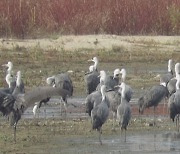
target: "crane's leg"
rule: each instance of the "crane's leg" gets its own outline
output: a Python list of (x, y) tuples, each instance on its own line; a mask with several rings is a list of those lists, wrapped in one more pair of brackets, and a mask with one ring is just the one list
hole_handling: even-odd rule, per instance
[(16, 143), (16, 122), (13, 127), (14, 131), (14, 143)]
[(125, 143), (126, 141), (126, 128), (125, 130)]
[(67, 115), (67, 102), (64, 102), (65, 114), (65, 118)]
[(156, 107), (154, 106), (153, 110), (154, 114), (154, 124), (153, 124), (155, 127), (155, 111)]
[(62, 105), (63, 101), (61, 96), (60, 101), (60, 113), (62, 117)]
[(176, 128), (179, 133), (179, 114), (177, 114), (176, 119)]
[(179, 131), (179, 113), (178, 115), (178, 133)]
[(102, 132), (102, 129), (101, 128), (98, 130), (99, 134), (99, 140), (101, 146), (102, 144), (101, 136)]
[(44, 114), (44, 115), (45, 120), (47, 116), (46, 113), (46, 105), (45, 103)]
[(115, 131), (115, 126), (116, 114), (117, 113), (113, 112), (113, 126), (112, 130)]

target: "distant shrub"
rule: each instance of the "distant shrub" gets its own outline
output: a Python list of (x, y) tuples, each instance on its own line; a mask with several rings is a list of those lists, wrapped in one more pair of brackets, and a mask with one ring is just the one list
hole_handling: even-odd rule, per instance
[(53, 33), (70, 34), (97, 34), (101, 33), (116, 34), (149, 34), (172, 35), (176, 35), (180, 34), (179, 26), (180, 20), (180, 0), (0, 0), (0, 36), (14, 36), (23, 38), (28, 36), (31, 37), (36, 37), (44, 35)]

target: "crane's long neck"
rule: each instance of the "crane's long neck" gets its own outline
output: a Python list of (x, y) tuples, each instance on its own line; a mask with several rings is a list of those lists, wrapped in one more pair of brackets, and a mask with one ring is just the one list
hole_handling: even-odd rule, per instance
[(172, 74), (172, 70), (173, 64), (172, 66), (172, 61), (171, 58), (168, 62), (168, 72), (171, 72)]
[(175, 76), (176, 79), (180, 78), (180, 74), (177, 72), (175, 73), (176, 77)]
[(120, 88), (121, 86), (121, 102), (124, 98), (125, 100), (125, 84), (126, 83), (122, 82)]
[(107, 76), (107, 75), (105, 71), (101, 71), (100, 79), (100, 83), (102, 86), (105, 81)]
[(13, 70), (13, 65), (10, 65), (7, 70), (7, 74), (11, 74), (12, 76), (13, 73), (12, 68)]
[(126, 76), (126, 71), (123, 71), (122, 74), (122, 82), (125, 82)]
[(176, 63), (175, 66), (175, 71), (176, 79), (178, 79), (180, 75), (180, 63)]
[(21, 73), (19, 72), (17, 76), (16, 85), (17, 86), (19, 87), (21, 84)]
[(12, 85), (11, 83), (15, 81), (11, 74), (8, 73), (6, 76), (6, 81), (9, 87), (10, 89)]
[(176, 84), (176, 90), (179, 90), (180, 88), (180, 76), (178, 76)]
[(105, 94), (105, 85), (102, 85), (101, 88), (102, 101), (104, 101), (106, 97)]
[(94, 62), (94, 66), (93, 64), (94, 70), (97, 70), (98, 60), (97, 60), (95, 61)]

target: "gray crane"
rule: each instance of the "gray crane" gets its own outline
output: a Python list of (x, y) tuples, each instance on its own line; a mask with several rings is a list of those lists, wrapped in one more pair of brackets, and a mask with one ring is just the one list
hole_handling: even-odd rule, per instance
[[(12, 84), (13, 81), (15, 85), (16, 81), (13, 71), (13, 63), (9, 61), (7, 64), (5, 64), (1, 65), (8, 68), (6, 72), (6, 78), (5, 78), (7, 85), (8, 83), (9, 89), (11, 85), (9, 84)], [(9, 82), (10, 80), (11, 82), (12, 83)]]
[(128, 101), (127, 98), (128, 89), (126, 89), (127, 87), (125, 83), (123, 81), (120, 86), (121, 90), (121, 102), (117, 109), (117, 118), (118, 118), (121, 129), (121, 130), (125, 130), (125, 143), (126, 141), (126, 133), (127, 127), (131, 118), (131, 109), (129, 101), (130, 101), (128, 96)]
[(110, 106), (110, 111), (112, 111), (113, 115), (113, 126), (112, 130), (115, 130), (115, 124), (117, 112), (117, 109), (119, 105), (121, 102), (121, 93), (120, 93), (116, 90), (110, 90), (112, 91), (107, 91), (106, 94), (107, 99), (109, 100)]
[(170, 117), (174, 123), (175, 117), (177, 117), (177, 122), (178, 132), (179, 130), (179, 122), (180, 106), (180, 76), (178, 76), (176, 84), (176, 92), (171, 95), (168, 102), (168, 106)]
[(28, 107), (32, 105), (36, 102), (38, 102), (49, 97), (56, 96), (68, 97), (66, 96), (69, 95), (70, 97), (71, 93), (70, 92), (60, 87), (51, 87), (47, 86), (45, 87), (37, 87), (28, 92), (27, 92), (24, 94), (20, 94), (15, 97), (12, 95), (8, 95), (5, 97), (3, 102), (1, 103), (0, 110), (5, 115), (9, 115), (10, 119), (10, 125), (14, 127), (14, 140), (16, 143), (16, 127), (19, 120), (20, 120), (22, 115)]
[(107, 89), (107, 91), (117, 90), (116, 89), (115, 87), (119, 84), (119, 77), (120, 71), (118, 68), (114, 70), (113, 76), (107, 75), (107, 73), (103, 70), (100, 71), (100, 76), (99, 74), (100, 78), (100, 83), (97, 88), (97, 90), (100, 90), (100, 86), (103, 85), (105, 85)]
[[(69, 91), (70, 95), (68, 96), (72, 96), (73, 94), (73, 85), (72, 81), (70, 77), (67, 73), (61, 73), (50, 77), (48, 77), (46, 81), (49, 86), (56, 87), (61, 87), (59, 88), (64, 89), (68, 91)], [(42, 103), (46, 104), (50, 99), (50, 97), (48, 97), (42, 100), (34, 106), (38, 106), (33, 109), (37, 109), (35, 110), (34, 111), (36, 115), (37, 110), (41, 107)], [(64, 103), (65, 110), (65, 114), (66, 114), (67, 108), (67, 97), (64, 94), (64, 96), (60, 98), (62, 98), (62, 102)], [(77, 107), (73, 104), (70, 105), (74, 105), (72, 106)], [(62, 108), (61, 106), (61, 108), (62, 111)], [(62, 105), (62, 103), (60, 104)], [(63, 111), (60, 112), (63, 113), (61, 112)]]
[(144, 110), (145, 109), (151, 107), (153, 107), (154, 115), (154, 126), (155, 124), (155, 110), (158, 105), (163, 99), (168, 97), (169, 96), (169, 92), (168, 91), (165, 83), (161, 83), (160, 85), (156, 85), (151, 88), (149, 89), (151, 90), (146, 91), (144, 95), (143, 93), (143, 96), (139, 98), (138, 102), (139, 106), (139, 113), (143, 114)]
[(10, 77), (10, 74), (7, 74), (6, 76), (6, 80), (8, 83), (9, 87), (7, 88), (0, 88), (0, 91), (3, 92), (7, 93), (12, 94), (16, 86), (16, 82), (14, 82), (14, 79)]
[(168, 64), (168, 72), (165, 74), (160, 76), (160, 82), (163, 83), (163, 81), (166, 85), (166, 87), (168, 83), (173, 77), (173, 63), (172, 59), (169, 59)]
[(85, 107), (86, 113), (88, 113), (89, 116), (91, 116), (91, 112), (94, 107), (101, 103), (102, 97), (101, 92), (99, 91), (95, 91), (93, 92), (86, 97), (85, 101), (84, 105), (85, 103)]
[[(9, 95), (9, 96), (12, 95), (12, 97), (16, 98), (17, 95), (22, 94), (25, 92), (23, 88), (25, 88), (22, 85), (21, 78), (21, 74), (18, 70), (17, 75), (16, 83), (14, 85), (14, 80), (12, 83), (11, 79), (12, 81), (12, 78), (8, 78), (8, 83), (10, 83), (10, 88), (1, 88), (0, 91), (0, 111), (4, 114), (2, 115), (7, 115), (8, 111), (5, 111), (9, 108), (7, 106), (3, 104), (3, 102), (5, 98), (5, 97)], [(10, 105), (12, 105), (11, 103)]]
[[(113, 113), (113, 127), (114, 129), (116, 115), (117, 113), (117, 109), (121, 102), (121, 93), (122, 87), (121, 89), (120, 85), (115, 85), (114, 90), (115, 91), (108, 91), (106, 94), (108, 98), (110, 103), (110, 107)], [(132, 89), (129, 85), (125, 84), (125, 97), (128, 102), (131, 100), (133, 94), (133, 90)], [(119, 73), (122, 74), (121, 79), (122, 84), (125, 81), (126, 77), (126, 71), (123, 67), (120, 72), (119, 68), (118, 70), (117, 68), (114, 72), (114, 76), (119, 76)], [(119, 90), (116, 90), (116, 87), (119, 87)]]
[(21, 93), (21, 94), (25, 93), (25, 88), (24, 83), (21, 76), (21, 71), (19, 71), (17, 72), (16, 85), (14, 91), (13, 90), (13, 95), (16, 95)]
[[(8, 68), (7, 71), (6, 78), (5, 78), (10, 90), (10, 93), (20, 93), (18, 92), (23, 93), (25, 92), (24, 84), (21, 77), (21, 71), (18, 71), (16, 76), (14, 75), (13, 68), (13, 63), (9, 61), (7, 64), (1, 65), (4, 66)], [(19, 86), (16, 86), (16, 82), (18, 85)], [(8, 87), (7, 90), (8, 92)]]
[(100, 103), (92, 109), (91, 113), (92, 123), (92, 128), (97, 130), (99, 133), (99, 141), (102, 146), (101, 133), (102, 135), (102, 126), (106, 121), (109, 115), (109, 107), (110, 105), (108, 100), (105, 95), (106, 88), (105, 85), (102, 85), (101, 88), (102, 99)]
[(175, 93), (176, 89), (176, 82), (179, 75), (180, 77), (180, 63), (176, 63), (175, 66), (175, 76), (176, 74), (175, 78), (173, 78), (168, 82), (167, 87), (168, 90), (170, 95), (173, 95), (171, 94)]
[(94, 65), (91, 65), (89, 68), (89, 72), (85, 74), (85, 79), (84, 77), (87, 89), (86, 90), (87, 94), (91, 94), (92, 92), (96, 90), (97, 85), (99, 84), (100, 80), (98, 76), (99, 76), (99, 74), (97, 70), (98, 61), (97, 57), (94, 57), (90, 60), (88, 61), (93, 61), (94, 63)]

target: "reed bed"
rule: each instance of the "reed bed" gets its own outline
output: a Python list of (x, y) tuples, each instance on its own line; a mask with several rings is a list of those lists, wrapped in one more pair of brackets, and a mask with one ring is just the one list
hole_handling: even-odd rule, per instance
[(180, 0), (90, 0), (28, 0), (0, 0), (0, 36), (12, 37), (13, 36), (22, 38), (29, 37), (39, 37), (45, 36), (56, 33), (63, 34), (98, 34), (102, 33), (111, 34), (132, 34), (130, 35), (140, 34), (149, 35), (153, 34), (164, 35), (176, 35), (180, 34)]

